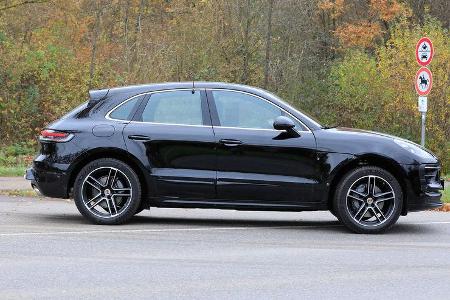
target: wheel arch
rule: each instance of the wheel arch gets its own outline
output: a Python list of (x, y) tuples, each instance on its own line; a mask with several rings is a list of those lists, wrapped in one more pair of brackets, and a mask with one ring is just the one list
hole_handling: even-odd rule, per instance
[(333, 172), (334, 174), (329, 182), (330, 184), (328, 198), (328, 208), (331, 210), (335, 191), (338, 184), (341, 180), (344, 175), (353, 170), (359, 167), (364, 166), (373, 166), (381, 168), (387, 171), (393, 175), (397, 180), (402, 188), (403, 198), (403, 202), (402, 215), (406, 215), (408, 210), (408, 199), (406, 175), (405, 172), (398, 162), (397, 162), (391, 158), (387, 157), (377, 154), (365, 154), (361, 155), (355, 156), (355, 158), (337, 167)]
[(71, 194), (73, 189), (74, 183), (81, 169), (89, 163), (97, 159), (106, 158), (111, 158), (119, 160), (130, 166), (136, 173), (140, 181), (142, 193), (142, 201), (146, 201), (149, 192), (147, 184), (148, 177), (146, 173), (145, 169), (141, 162), (135, 157), (123, 149), (119, 148), (97, 148), (86, 152), (85, 151), (75, 163), (74, 163), (69, 172), (69, 176), (67, 188), (68, 188), (68, 194)]

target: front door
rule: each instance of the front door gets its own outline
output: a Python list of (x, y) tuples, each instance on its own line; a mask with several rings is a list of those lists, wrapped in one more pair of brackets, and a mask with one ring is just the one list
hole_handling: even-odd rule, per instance
[[(294, 206), (307, 206), (308, 202), (315, 202), (312, 193), (318, 178), (317, 174), (316, 149), (315, 137), (311, 131), (292, 116), (274, 104), (267, 100), (254, 95), (242, 92), (226, 90), (212, 90), (207, 93), (213, 118), (215, 137), (218, 144), (217, 155), (218, 172), (217, 177), (217, 193), (218, 201), (231, 202), (244, 205), (263, 205), (284, 207), (288, 208)], [(295, 130), (290, 132), (273, 130), (273, 120), (280, 115), (290, 117), (296, 124)]]
[(177, 90), (151, 93), (145, 100), (133, 121), (128, 124), (124, 130), (124, 137), (129, 151), (135, 155), (146, 158), (145, 166), (151, 178), (149, 185), (150, 195), (159, 199), (169, 201), (201, 199), (211, 199), (215, 197), (216, 162), (215, 149), (215, 141), (208, 110), (205, 92), (200, 90)]

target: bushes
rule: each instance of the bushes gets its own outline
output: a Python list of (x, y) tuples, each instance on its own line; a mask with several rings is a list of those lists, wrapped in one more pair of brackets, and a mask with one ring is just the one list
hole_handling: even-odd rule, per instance
[(20, 143), (8, 146), (2, 146), (0, 149), (0, 176), (22, 176), (26, 167), (30, 166), (36, 152), (36, 143), (28, 142), (30, 143)]
[(403, 137), (416, 142), (420, 142), (420, 114), (417, 108), (417, 96), (414, 87), (415, 74), (419, 67), (415, 59), (414, 52), (416, 43), (421, 36), (426, 35), (433, 41), (436, 53), (429, 67), (433, 73), (433, 87), (429, 97), (429, 106), (427, 115), (426, 134), (426, 146), (439, 156), (446, 172), (450, 171), (450, 86), (449, 82), (450, 66), (450, 46), (448, 38), (448, 31), (432, 18), (427, 18), (424, 25), (410, 28), (408, 24), (404, 19), (391, 30), (390, 38), (385, 45), (379, 46), (374, 54), (370, 54), (360, 49), (350, 49), (345, 51), (343, 58), (335, 62), (331, 67), (328, 78), (328, 88), (326, 97), (320, 96), (316, 105), (320, 106), (320, 119), (332, 124), (380, 131)]

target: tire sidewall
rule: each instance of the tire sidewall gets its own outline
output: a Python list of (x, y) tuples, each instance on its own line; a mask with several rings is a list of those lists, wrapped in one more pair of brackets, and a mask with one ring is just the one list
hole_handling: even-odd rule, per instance
[[(133, 217), (139, 208), (141, 203), (141, 187), (139, 179), (137, 175), (133, 169), (125, 163), (116, 159), (105, 158), (103, 159), (99, 159), (91, 162), (81, 169), (74, 183), (74, 200), (78, 210), (79, 210), (82, 215), (92, 222), (98, 224), (121, 224), (127, 221), (132, 217)], [(118, 169), (128, 177), (132, 188), (132, 196), (129, 204), (125, 210), (117, 216), (110, 218), (102, 218), (90, 212), (83, 202), (82, 191), (82, 185), (85, 178), (94, 170), (103, 167), (110, 167)]]
[[(397, 179), (392, 174), (385, 170), (378, 167), (366, 166), (354, 170), (347, 173), (338, 185), (334, 200), (334, 210), (337, 214), (339, 220), (349, 229), (357, 233), (380, 233), (385, 231), (394, 225), (400, 216), (403, 205), (403, 196), (402, 189)], [(381, 224), (374, 226), (365, 226), (358, 223), (351, 217), (347, 207), (347, 193), (348, 191), (355, 181), (362, 177), (372, 175), (380, 177), (387, 181), (391, 186), (395, 194), (394, 204), (395, 202), (394, 210), (387, 221)]]

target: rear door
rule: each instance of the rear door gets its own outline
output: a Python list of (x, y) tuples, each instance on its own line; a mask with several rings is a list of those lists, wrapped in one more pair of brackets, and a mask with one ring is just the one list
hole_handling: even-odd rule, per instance
[(210, 199), (215, 197), (216, 158), (215, 153), (215, 140), (206, 99), (205, 90), (176, 90), (155, 92), (148, 95), (141, 107), (136, 114), (134, 120), (128, 124), (124, 130), (124, 138), (129, 151), (143, 160), (151, 182), (149, 183), (151, 196), (168, 201), (176, 201), (202, 199)]

